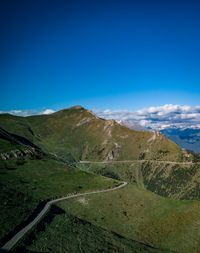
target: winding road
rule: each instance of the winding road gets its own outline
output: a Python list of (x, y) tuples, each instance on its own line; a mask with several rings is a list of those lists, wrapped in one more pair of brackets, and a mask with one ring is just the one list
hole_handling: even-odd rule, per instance
[(35, 225), (44, 215), (48, 210), (52, 204), (62, 200), (73, 198), (81, 196), (89, 195), (94, 194), (107, 192), (116, 190), (121, 188), (127, 185), (127, 182), (124, 182), (118, 186), (112, 188), (90, 192), (84, 193), (72, 194), (68, 196), (63, 197), (48, 201), (42, 210), (36, 217), (36, 218), (25, 227), (21, 230), (11, 239), (1, 248), (1, 251), (7, 251), (11, 250), (16, 243)]
[(190, 161), (188, 162), (180, 162), (170, 161), (154, 160), (121, 160), (123, 161), (115, 160), (109, 160), (107, 161), (80, 161), (77, 163), (82, 164), (90, 164), (92, 163), (97, 164), (101, 164), (118, 163), (139, 163), (148, 162), (168, 164), (175, 164), (186, 165), (190, 165), (200, 163), (198, 162), (195, 163)]

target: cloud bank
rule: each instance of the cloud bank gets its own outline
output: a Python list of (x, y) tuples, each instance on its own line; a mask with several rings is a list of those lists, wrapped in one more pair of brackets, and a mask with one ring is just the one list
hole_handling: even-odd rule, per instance
[(25, 116), (40, 115), (45, 115), (50, 114), (55, 112), (54, 110), (50, 109), (46, 109), (41, 111), (31, 110), (16, 110), (4, 111), (0, 111), (0, 114), (7, 113), (18, 116), (27, 117)]
[(103, 111), (95, 110), (94, 111), (99, 117), (107, 119), (123, 120), (127, 121), (131, 121), (138, 124), (142, 125), (142, 126), (151, 128), (157, 130), (161, 130), (167, 128), (200, 128), (200, 106), (193, 107), (185, 105), (186, 106), (167, 104), (166, 105), (157, 107), (151, 107), (143, 109), (136, 111), (131, 111), (121, 110), (115, 111), (107, 110)]

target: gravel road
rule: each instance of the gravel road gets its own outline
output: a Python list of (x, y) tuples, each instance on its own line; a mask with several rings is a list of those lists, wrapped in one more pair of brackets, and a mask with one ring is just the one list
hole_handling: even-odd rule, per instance
[(68, 196), (62, 197), (52, 200), (48, 201), (42, 210), (32, 222), (31, 222), (25, 227), (21, 230), (11, 239), (1, 248), (1, 252), (5, 252), (11, 250), (16, 243), (35, 225), (44, 215), (48, 210), (52, 204), (62, 200), (64, 200), (81, 196), (94, 194), (112, 191), (119, 189), (127, 185), (127, 182), (124, 182), (118, 186), (108, 189), (95, 191), (91, 192), (83, 193), (72, 194)]

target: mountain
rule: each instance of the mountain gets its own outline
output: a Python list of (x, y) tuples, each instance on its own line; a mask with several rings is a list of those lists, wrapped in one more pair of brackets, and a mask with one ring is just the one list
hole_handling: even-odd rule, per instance
[(140, 131), (148, 131), (148, 129), (142, 126), (131, 121), (130, 121), (118, 120), (120, 121), (116, 121), (123, 126), (127, 127), (133, 130)]
[(76, 106), (71, 108), (59, 111), (50, 115), (44, 115), (25, 117), (20, 117), (7, 114), (0, 115), (0, 127), (6, 131), (13, 135), (21, 136), (38, 147), (45, 152), (52, 154), (67, 161), (91, 160), (92, 161), (117, 160), (135, 160), (139, 159), (180, 161), (186, 158), (185, 153), (178, 145), (167, 138), (161, 133), (154, 131), (135, 131), (121, 125), (113, 120), (106, 120), (99, 118), (90, 111), (79, 106)]
[[(113, 120), (106, 120), (99, 118), (90, 111), (80, 106), (77, 106), (48, 115), (42, 115), (26, 117), (19, 117), (6, 114), (0, 115), (0, 184), (1, 188), (0, 197), (1, 212), (0, 221), (0, 247), (18, 231), (31, 221), (49, 199), (75, 192), (87, 192), (111, 188), (119, 184), (123, 180), (129, 183), (126, 187), (113, 191), (78, 197), (64, 201), (53, 206), (46, 215), (11, 251), (16, 252), (77, 252), (81, 251), (94, 252), (159, 252), (198, 253), (200, 229), (198, 225), (200, 221), (200, 170), (199, 163), (193, 163), (196, 156), (185, 151), (163, 134), (155, 131), (135, 131), (121, 125)], [(33, 149), (43, 155), (35, 155), (26, 152)], [(67, 161), (74, 164), (77, 168), (67, 165)], [(20, 151), (20, 157), (14, 154)], [(22, 158), (21, 154), (28, 154)]]
[(200, 129), (188, 128), (184, 129), (180, 128), (170, 128), (159, 131), (161, 132), (167, 136), (170, 139), (175, 142), (183, 148), (189, 150), (191, 150), (197, 153), (200, 153)]
[[(23, 140), (23, 143), (35, 146), (43, 152), (66, 162), (75, 163), (80, 167), (115, 179), (124, 180), (157, 193), (162, 196), (180, 199), (192, 199), (200, 197), (198, 192), (199, 183), (195, 183), (199, 176), (199, 171), (198, 167), (191, 164), (176, 164), (176, 162), (189, 162), (195, 159), (194, 155), (183, 150), (174, 142), (168, 139), (164, 134), (154, 131), (135, 131), (121, 125), (113, 120), (106, 120), (99, 118), (92, 112), (80, 106), (76, 106), (71, 108), (59, 111), (50, 115), (44, 115), (25, 117), (21, 117), (4, 114), (0, 115), (0, 126), (2, 130), (17, 140)], [(95, 164), (95, 170), (84, 165), (81, 161), (102, 162), (109, 162), (111, 165), (103, 164), (103, 169), (101, 164)], [(119, 161), (119, 164), (111, 164), (115, 161)], [(182, 184), (183, 176), (186, 182)], [(171, 181), (177, 182), (172, 186)], [(158, 161), (165, 161), (160, 163)]]

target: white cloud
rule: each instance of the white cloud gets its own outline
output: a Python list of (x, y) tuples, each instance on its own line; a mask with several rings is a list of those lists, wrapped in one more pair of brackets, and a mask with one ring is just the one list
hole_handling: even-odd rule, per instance
[(122, 110), (116, 111), (107, 110), (103, 111), (96, 111), (96, 114), (101, 117), (107, 119), (123, 120), (132, 121), (136, 123), (146, 127), (150, 127), (153, 129), (160, 130), (166, 128), (175, 127), (184, 128), (191, 127), (195, 127), (199, 128), (200, 124), (200, 106), (193, 107), (185, 105), (184, 106), (178, 105), (167, 104), (162, 106), (145, 108), (137, 111), (125, 111), (127, 110), (121, 111)]
[(46, 115), (54, 113), (55, 111), (51, 109), (47, 109), (43, 111), (42, 114), (46, 114)]
[(42, 111), (30, 110), (16, 110), (4, 111), (0, 111), (0, 114), (6, 113), (11, 114), (17, 116), (21, 116), (23, 117), (35, 115), (48, 114), (54, 113), (55, 111), (51, 109), (46, 109)]

